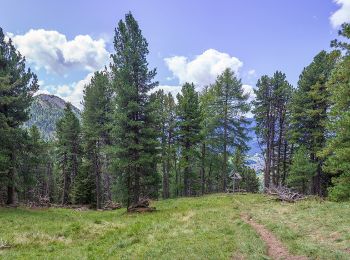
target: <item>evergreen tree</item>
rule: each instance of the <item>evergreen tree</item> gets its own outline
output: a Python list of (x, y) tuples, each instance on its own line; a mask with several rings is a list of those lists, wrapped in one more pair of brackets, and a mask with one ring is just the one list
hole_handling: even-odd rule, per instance
[(17, 189), (16, 184), (19, 154), (24, 145), (25, 139), (24, 130), (20, 127), (28, 118), (28, 109), (31, 103), (33, 95), (38, 88), (36, 75), (25, 68), (25, 59), (15, 48), (12, 43), (11, 39), (6, 40), (2, 28), (0, 28), (0, 144), (0, 189), (6, 188), (6, 203), (11, 204), (15, 203), (15, 194)]
[(234, 153), (232, 157), (232, 170), (233, 172), (241, 174), (243, 172), (245, 165), (245, 155), (242, 151), (241, 149), (237, 148)]
[[(203, 90), (200, 96), (201, 125), (201, 164), (200, 174), (201, 176), (201, 193), (212, 192), (215, 180), (212, 174), (213, 170), (218, 171), (213, 165), (217, 166), (216, 162), (222, 160), (218, 154), (220, 153), (219, 141), (216, 135), (215, 129), (217, 128), (217, 121), (215, 115), (215, 109), (214, 104), (215, 99), (214, 86), (206, 86)], [(214, 185), (217, 186), (218, 182)]]
[(304, 194), (309, 193), (310, 188), (310, 183), (317, 169), (317, 164), (310, 160), (310, 154), (309, 156), (308, 151), (304, 146), (300, 146), (297, 150), (293, 155), (292, 162), (289, 175), (287, 179), (288, 186), (289, 186)]
[(259, 191), (259, 180), (256, 174), (255, 170), (247, 166), (246, 160), (246, 156), (242, 150), (238, 148), (236, 148), (234, 153), (232, 157), (232, 172), (237, 173), (242, 177), (242, 179), (238, 181), (238, 185), (235, 184), (235, 188), (238, 188), (244, 190), (248, 192), (254, 192), (254, 193)]
[(248, 192), (256, 193), (259, 192), (259, 180), (257, 176), (257, 174), (255, 170), (247, 166), (245, 166), (241, 174), (242, 179), (240, 182), (240, 188)]
[(303, 70), (298, 82), (298, 88), (294, 94), (291, 106), (291, 140), (297, 146), (304, 145), (309, 152), (311, 161), (317, 164), (317, 170), (312, 182), (312, 193), (324, 196), (329, 182), (329, 177), (322, 172), (323, 159), (317, 154), (325, 147), (326, 139), (326, 132), (327, 112), (330, 106), (329, 96), (329, 92), (326, 87), (326, 83), (335, 65), (340, 52), (335, 51), (328, 53), (322, 50), (314, 59), (312, 63)]
[[(331, 108), (329, 112), (329, 121), (327, 125), (327, 129), (331, 133), (326, 145), (326, 147), (321, 154), (322, 157), (326, 159), (324, 170), (332, 175), (332, 182), (334, 186), (329, 189), (329, 195), (332, 200), (340, 201), (343, 200), (350, 200), (350, 45), (346, 42), (340, 42), (335, 40), (331, 43), (335, 47), (339, 47), (343, 49), (345, 54), (337, 65), (333, 71), (329, 80), (327, 83), (327, 88), (331, 94)], [(350, 40), (350, 24), (343, 24), (340, 31), (340, 35)]]
[(228, 165), (228, 157), (233, 148), (237, 148), (245, 150), (248, 149), (246, 142), (248, 140), (247, 133), (247, 128), (248, 122), (246, 118), (246, 113), (248, 113), (250, 109), (248, 102), (248, 95), (244, 94), (242, 84), (240, 79), (238, 79), (230, 69), (226, 69), (217, 79), (214, 86), (214, 91), (215, 95), (214, 106), (215, 115), (217, 122), (217, 129), (215, 130), (222, 145), (223, 162), (222, 171), (222, 191), (225, 191), (227, 187)]
[[(110, 181), (111, 177), (108, 171), (107, 149), (107, 145), (110, 145), (110, 139), (111, 118), (112, 106), (111, 101), (112, 95), (107, 72), (96, 72), (91, 80), (90, 84), (85, 86), (83, 101), (84, 105), (84, 110), (82, 114), (82, 128), (85, 160), (84, 163), (84, 169), (79, 177), (79, 188), (80, 192), (83, 197), (81, 199), (88, 203), (92, 203), (96, 204), (96, 208), (101, 208), (101, 205), (104, 199), (104, 193), (110, 194), (111, 192)], [(106, 200), (111, 200), (111, 196), (107, 196)], [(86, 194), (86, 192), (90, 192), (92, 194)], [(93, 195), (94, 197), (93, 201), (91, 200)]]
[(142, 34), (138, 24), (130, 12), (125, 17), (125, 21), (119, 21), (118, 26), (115, 32), (114, 42), (114, 46), (116, 53), (112, 55), (113, 61), (111, 65), (112, 71), (112, 84), (116, 95), (116, 108), (114, 128), (113, 130), (116, 146), (115, 152), (116, 156), (116, 164), (120, 174), (120, 178), (127, 191), (126, 198), (128, 206), (132, 203), (137, 203), (141, 196), (150, 196), (150, 192), (155, 196), (158, 188), (157, 186), (158, 176), (156, 169), (156, 147), (158, 144), (154, 127), (154, 120), (153, 105), (150, 103), (149, 92), (159, 83), (152, 81), (156, 74), (156, 70), (149, 70), (146, 57), (148, 53), (148, 44)]
[(181, 147), (181, 164), (184, 169), (183, 176), (183, 196), (189, 196), (194, 193), (193, 189), (195, 177), (195, 173), (194, 169), (195, 165), (195, 159), (198, 154), (197, 150), (197, 146), (200, 141), (200, 130), (201, 116), (199, 104), (199, 98), (198, 94), (195, 89), (194, 85), (189, 83), (185, 83), (182, 87), (181, 93), (177, 95), (178, 104), (177, 108), (178, 130), (177, 134)]
[(81, 147), (80, 145), (81, 141), (80, 130), (81, 132), (79, 119), (77, 118), (72, 110), (72, 107), (70, 103), (67, 103), (64, 112), (64, 116), (58, 121), (56, 125), (57, 139), (58, 161), (61, 171), (63, 182), (61, 202), (65, 205), (74, 202), (75, 199), (72, 193), (72, 189), (74, 186), (74, 181), (80, 169), (81, 161)]
[(24, 151), (26, 156), (22, 165), (23, 178), (22, 179), (23, 184), (21, 186), (23, 189), (24, 193), (23, 200), (28, 201), (39, 203), (41, 199), (48, 196), (49, 192), (48, 181), (48, 177), (47, 170), (51, 162), (50, 158), (47, 156), (49, 147), (43, 140), (37, 127), (34, 124), (29, 130), (29, 134), (26, 146)]
[(257, 136), (265, 158), (264, 181), (264, 187), (267, 188), (272, 184), (276, 186), (281, 184), (284, 185), (288, 169), (287, 168), (289, 160), (290, 150), (290, 146), (287, 140), (289, 105), (292, 92), (292, 88), (286, 79), (286, 75), (282, 72), (276, 71), (272, 78), (265, 75), (260, 78), (257, 83), (257, 87), (255, 91), (256, 97), (253, 103), (254, 108), (253, 113), (257, 124), (255, 130)]
[(156, 108), (158, 119), (157, 130), (160, 134), (161, 150), (161, 165), (163, 177), (162, 183), (163, 185), (162, 191), (163, 189), (162, 197), (165, 199), (170, 197), (170, 175), (172, 168), (172, 164), (173, 158), (176, 158), (175, 153), (175, 149), (174, 144), (176, 120), (175, 107), (175, 102), (173, 97), (171, 93), (165, 94), (163, 90), (158, 90), (153, 96), (155, 100), (157, 109)]

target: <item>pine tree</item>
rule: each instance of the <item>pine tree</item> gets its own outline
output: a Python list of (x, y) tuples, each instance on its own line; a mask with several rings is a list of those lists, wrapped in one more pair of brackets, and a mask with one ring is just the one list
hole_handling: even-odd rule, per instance
[(74, 186), (74, 181), (80, 169), (81, 161), (81, 148), (80, 123), (78, 118), (77, 118), (72, 110), (72, 105), (68, 102), (65, 108), (63, 117), (58, 121), (56, 125), (57, 139), (58, 161), (61, 171), (63, 181), (62, 194), (61, 200), (63, 205), (68, 204), (74, 202), (74, 197), (72, 193), (72, 189)]
[(25, 63), (25, 58), (15, 49), (10, 38), (7, 42), (1, 27), (0, 30), (0, 145), (0, 189), (6, 187), (7, 192), (6, 203), (11, 204), (15, 203), (16, 181), (18, 166), (18, 156), (23, 146), (25, 139), (24, 130), (20, 127), (28, 118), (28, 109), (31, 103), (33, 95), (38, 88), (37, 77), (30, 70), (26, 70)]
[(240, 188), (248, 192), (256, 193), (259, 192), (259, 185), (260, 187), (259, 179), (256, 172), (253, 168), (251, 168), (248, 166), (246, 166), (243, 170), (242, 174), (241, 175), (242, 179), (240, 182)]
[[(326, 172), (332, 174), (332, 183), (334, 186), (329, 189), (329, 195), (332, 200), (340, 201), (345, 200), (350, 200), (350, 46), (348, 42), (332, 41), (332, 46), (343, 49), (345, 54), (337, 65), (333, 71), (327, 84), (327, 88), (331, 94), (330, 98), (331, 104), (331, 108), (329, 112), (329, 120), (327, 125), (327, 129), (331, 134), (324, 150), (322, 151), (321, 156), (326, 158), (324, 169)], [(350, 24), (343, 24), (339, 34), (347, 39), (350, 39)]]
[(130, 12), (125, 17), (125, 21), (119, 21), (118, 26), (115, 32), (114, 42), (114, 46), (116, 53), (112, 55), (113, 61), (111, 65), (112, 71), (112, 85), (116, 95), (116, 108), (114, 129), (113, 129), (116, 146), (115, 153), (116, 157), (115, 161), (119, 172), (119, 176), (127, 191), (126, 198), (128, 207), (131, 203), (138, 203), (141, 196), (150, 196), (150, 191), (154, 196), (158, 191), (157, 183), (158, 177), (156, 169), (156, 156), (157, 152), (156, 147), (158, 144), (154, 127), (154, 120), (153, 105), (150, 103), (149, 92), (159, 83), (152, 81), (156, 74), (156, 70), (149, 70), (147, 60), (148, 48), (148, 44), (141, 31), (137, 22)]
[(163, 186), (162, 191), (163, 189), (162, 197), (165, 199), (170, 197), (170, 173), (172, 169), (172, 161), (175, 157), (175, 149), (174, 145), (176, 117), (175, 112), (175, 102), (173, 97), (171, 93), (165, 94), (163, 90), (159, 90), (153, 94), (154, 102), (156, 102), (156, 112), (158, 119), (157, 130), (160, 134), (161, 150), (161, 165), (163, 176)]
[[(91, 80), (90, 84), (85, 86), (83, 101), (84, 105), (84, 110), (82, 114), (82, 128), (85, 163), (84, 171), (81, 172), (83, 176), (79, 177), (80, 188), (78, 189), (82, 195), (85, 202), (96, 204), (96, 208), (100, 209), (104, 198), (103, 193), (111, 194), (110, 179), (111, 177), (108, 171), (107, 148), (111, 141), (110, 135), (112, 106), (111, 101), (112, 95), (107, 72), (96, 72)], [(107, 196), (106, 200), (111, 200), (111, 196)], [(84, 194), (84, 192), (91, 192), (94, 194)], [(94, 195), (93, 201), (89, 200), (92, 196)], [(104, 181), (107, 185), (102, 185)], [(103, 190), (105, 186), (106, 191)]]
[(212, 86), (205, 87), (200, 95), (201, 126), (201, 164), (200, 174), (201, 176), (201, 193), (212, 192), (213, 190), (214, 179), (212, 173), (214, 165), (217, 165), (213, 162), (221, 161), (218, 155), (220, 152), (218, 139), (215, 131), (217, 127), (217, 121), (215, 115), (215, 111), (214, 104), (215, 98), (214, 87)]
[(249, 149), (246, 144), (248, 139), (247, 134), (247, 128), (248, 122), (246, 118), (246, 113), (248, 113), (250, 109), (248, 102), (248, 95), (244, 93), (241, 81), (234, 74), (230, 69), (226, 69), (221, 75), (219, 75), (214, 85), (215, 101), (214, 106), (218, 129), (216, 131), (218, 135), (218, 139), (222, 142), (223, 165), (222, 170), (222, 191), (225, 191), (227, 187), (228, 165), (228, 157), (233, 148), (239, 148), (243, 150)]
[(181, 94), (180, 92), (177, 96), (178, 103), (177, 110), (178, 128), (177, 137), (179, 140), (181, 147), (181, 164), (184, 169), (183, 176), (183, 196), (189, 196), (194, 193), (193, 188), (195, 177), (194, 166), (195, 168), (195, 159), (198, 155), (197, 150), (197, 146), (201, 139), (200, 134), (200, 128), (201, 116), (199, 104), (199, 98), (198, 94), (195, 89), (194, 85), (189, 83), (185, 83), (182, 87)]
[(272, 84), (274, 91), (274, 98), (273, 102), (275, 109), (275, 124), (273, 146), (272, 169), (272, 183), (276, 186), (285, 185), (287, 175), (291, 152), (291, 147), (288, 141), (288, 127), (290, 114), (289, 107), (291, 99), (292, 93), (292, 87), (286, 79), (286, 75), (280, 71), (276, 71), (273, 76), (272, 80)]
[(248, 192), (258, 192), (259, 190), (259, 180), (255, 171), (255, 170), (249, 167), (246, 162), (246, 154), (241, 149), (237, 148), (234, 153), (232, 157), (232, 170), (234, 173), (238, 173), (242, 178), (243, 179), (239, 180), (237, 186), (235, 183), (235, 188), (238, 188), (244, 190)]
[(326, 87), (326, 83), (335, 65), (340, 52), (334, 51), (330, 53), (322, 51), (317, 55), (309, 66), (305, 67), (298, 81), (298, 88), (293, 96), (291, 107), (291, 140), (297, 146), (304, 145), (309, 152), (311, 161), (317, 164), (317, 169), (316, 173), (313, 177), (312, 184), (312, 193), (324, 196), (329, 182), (329, 177), (322, 172), (323, 159), (317, 154), (325, 147), (326, 139), (326, 133), (327, 111), (330, 107), (329, 92)]
[(48, 197), (49, 192), (48, 181), (48, 177), (47, 170), (51, 162), (51, 158), (47, 155), (48, 153), (49, 147), (42, 138), (38, 128), (34, 124), (29, 130), (29, 134), (27, 142), (23, 152), (25, 152), (26, 156), (25, 160), (22, 165), (23, 178), (22, 179), (23, 184), (21, 185), (24, 189), (23, 200), (38, 203), (40, 203), (41, 198)]
[(264, 181), (264, 187), (267, 188), (272, 184), (276, 186), (285, 184), (286, 176), (288, 171), (287, 166), (290, 153), (290, 146), (287, 139), (289, 113), (288, 109), (290, 102), (292, 92), (292, 88), (286, 79), (286, 75), (282, 72), (276, 71), (272, 78), (265, 75), (260, 78), (257, 83), (257, 87), (255, 91), (256, 97), (253, 103), (254, 108), (253, 113), (257, 124), (255, 130), (257, 136), (265, 158)]
[(289, 175), (287, 179), (288, 186), (289, 186), (304, 194), (309, 193), (310, 188), (310, 184), (313, 176), (314, 176), (317, 169), (317, 164), (310, 160), (310, 154), (309, 156), (308, 151), (304, 146), (300, 146), (297, 150), (293, 155), (292, 162)]

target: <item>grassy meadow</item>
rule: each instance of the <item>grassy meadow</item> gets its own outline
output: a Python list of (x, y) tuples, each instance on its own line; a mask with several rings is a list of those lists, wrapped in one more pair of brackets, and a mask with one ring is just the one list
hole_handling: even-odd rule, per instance
[(238, 195), (217, 194), (202, 197), (173, 199), (157, 201), (153, 203), (157, 208), (157, 212), (140, 214), (126, 214), (125, 209), (113, 211), (78, 211), (70, 209), (28, 209), (22, 208), (14, 209), (0, 208), (0, 259), (7, 259), (268, 259), (265, 244), (253, 229), (239, 218), (241, 214), (248, 214), (259, 223), (263, 224), (277, 236), (293, 254), (307, 256), (311, 259), (350, 259), (350, 237), (350, 203), (336, 203), (311, 199), (293, 204), (277, 202), (268, 197), (258, 194)]

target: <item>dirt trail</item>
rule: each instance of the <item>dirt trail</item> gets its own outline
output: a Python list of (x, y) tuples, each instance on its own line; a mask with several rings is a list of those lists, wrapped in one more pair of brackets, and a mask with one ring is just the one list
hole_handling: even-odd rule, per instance
[(259, 224), (246, 215), (241, 215), (242, 220), (244, 221), (255, 229), (256, 231), (264, 241), (266, 244), (268, 248), (268, 256), (272, 258), (272, 259), (279, 260), (283, 259), (288, 260), (307, 260), (308, 258), (304, 256), (295, 256), (290, 254), (285, 246), (277, 239), (275, 235), (274, 235), (263, 226), (264, 225)]

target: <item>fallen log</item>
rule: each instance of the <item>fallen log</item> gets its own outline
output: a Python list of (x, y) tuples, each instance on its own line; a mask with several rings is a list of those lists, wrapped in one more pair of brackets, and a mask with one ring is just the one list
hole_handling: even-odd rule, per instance
[(296, 201), (304, 199), (305, 197), (304, 195), (293, 191), (290, 189), (286, 187), (281, 186), (275, 187), (274, 186), (267, 189), (266, 188), (266, 193), (273, 196), (277, 196), (277, 199), (281, 201), (292, 202), (296, 202)]
[(154, 207), (150, 207), (150, 201), (147, 199), (141, 199), (136, 203), (134, 203), (129, 206), (127, 210), (127, 211), (131, 213), (136, 212), (142, 213), (145, 212), (151, 212), (156, 210), (156, 208)]

